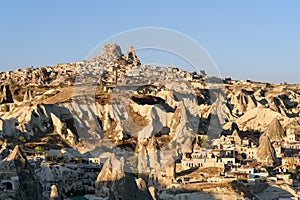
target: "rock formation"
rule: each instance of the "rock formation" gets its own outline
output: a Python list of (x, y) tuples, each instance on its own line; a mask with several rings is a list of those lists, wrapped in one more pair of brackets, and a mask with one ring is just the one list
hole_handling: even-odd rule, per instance
[(134, 47), (130, 47), (126, 54), (125, 58), (129, 64), (139, 65), (141, 64), (140, 61), (137, 56), (135, 51)]
[(113, 60), (118, 59), (122, 56), (122, 52), (120, 46), (116, 44), (109, 44), (102, 47), (101, 55), (102, 57), (103, 58), (107, 60)]
[(266, 134), (269, 138), (271, 142), (271, 143), (276, 142), (282, 142), (283, 140), (284, 135), (284, 131), (279, 121), (277, 120), (279, 119), (274, 118), (274, 119), (269, 125), (265, 132)]
[(0, 159), (2, 159), (6, 158), (9, 154), (10, 153), (8, 148), (7, 147), (7, 143), (8, 142), (4, 141), (1, 146), (0, 153)]
[(98, 176), (96, 183), (96, 195), (100, 197), (108, 197), (108, 199), (115, 200), (124, 199), (122, 200), (129, 199), (152, 199), (152, 198), (145, 183), (138, 181), (140, 183), (138, 186), (133, 175), (129, 172), (125, 172), (125, 168), (127, 168), (125, 161), (123, 157), (119, 160), (114, 157), (112, 157), (107, 160)]
[(99, 66), (104, 68), (110, 65), (113, 61), (117, 61), (121, 59), (123, 54), (122, 53), (120, 46), (116, 44), (107, 44), (102, 47), (101, 52), (100, 54), (88, 60), (88, 64), (93, 63), (99, 64), (101, 65)]
[(11, 88), (7, 85), (1, 85), (0, 88), (0, 104), (11, 103), (13, 103), (14, 102), (12, 96), (10, 89)]
[[(11, 171), (13, 173), (9, 175), (14, 175), (18, 177), (18, 185), (17, 196), (21, 196), (23, 200), (42, 199), (40, 200), (44, 199), (41, 194), (42, 192), (39, 181), (37, 180), (33, 171), (27, 160), (27, 159), (20, 147), (18, 146), (19, 145), (15, 146), (11, 153), (2, 161), (0, 161), (0, 171), (5, 169), (4, 174), (9, 168)], [(17, 185), (13, 186), (17, 188)]]
[(73, 145), (75, 144), (77, 140), (77, 136), (68, 128), (66, 123), (61, 121), (55, 114), (51, 113), (51, 117), (54, 128), (54, 131), (71, 144)]
[(58, 199), (59, 196), (58, 191), (56, 185), (52, 185), (51, 188), (50, 199), (53, 200)]
[(232, 135), (234, 138), (235, 144), (240, 145), (241, 145), (242, 142), (237, 130), (234, 130), (232, 134)]
[[(124, 57), (119, 46), (115, 44), (103, 46), (101, 54), (86, 61), (35, 68), (20, 69), (13, 72), (0, 72), (0, 140), (7, 139), (9, 146), (3, 145), (0, 154), (3, 158), (8, 157), (1, 164), (14, 168), (19, 165), (15, 173), (20, 177), (21, 187), (20, 192), (29, 190), (25, 180), (29, 180), (28, 186), (39, 192), (39, 188), (33, 186), (36, 180), (35, 176), (29, 176), (30, 167), (21, 152), (20, 147), (16, 147), (12, 154), (8, 155), (9, 150), (16, 143), (22, 144), (31, 151), (38, 145), (46, 149), (58, 149), (72, 147), (81, 152), (93, 152), (95, 157), (116, 153), (124, 149), (134, 155), (130, 164), (137, 168), (135, 172), (145, 172), (155, 168), (164, 167), (170, 156), (177, 153), (177, 146), (183, 152), (192, 151), (190, 144), (196, 133), (206, 136), (212, 143), (224, 132), (223, 139), (228, 136), (235, 140), (228, 145), (243, 145), (243, 138), (251, 138), (250, 149), (258, 143), (257, 160), (266, 165), (272, 165), (275, 161), (274, 144), (287, 140), (284, 134), (291, 136), (299, 132), (300, 94), (299, 85), (282, 85), (245, 81), (223, 80), (205, 75), (189, 72), (176, 68), (145, 65), (141, 64), (134, 49), (130, 48)], [(148, 190), (145, 182), (126, 172), (127, 163), (122, 159), (110, 158), (104, 166), (97, 179), (96, 192), (98, 196), (113, 199), (127, 199), (154, 198), (154, 189)], [(84, 182), (74, 180), (80, 174), (63, 166), (51, 167), (43, 164), (35, 173), (46, 189), (48, 183), (57, 180), (65, 183), (56, 185), (58, 193), (62, 197)], [(85, 190), (93, 190), (93, 185), (85, 185)], [(48, 199), (50, 194), (50, 190), (43, 192)], [(161, 153), (161, 149), (169, 151), (165, 154)], [(40, 199), (36, 195), (33, 199)], [(72, 183), (66, 184), (69, 179)], [(95, 178), (91, 172), (90, 177)]]
[[(279, 113), (272, 110), (268, 108), (254, 108), (254, 109), (247, 111), (240, 117), (233, 121), (237, 124), (237, 125), (240, 131), (261, 131), (261, 132), (265, 131), (268, 126), (270, 125), (274, 118), (283, 119), (283, 116)], [(232, 122), (228, 122), (230, 123), (225, 124), (223, 128), (226, 130), (230, 129), (232, 126)]]
[(275, 151), (271, 143), (270, 139), (266, 134), (262, 134), (260, 137), (259, 142), (259, 146), (257, 149), (257, 161), (262, 163), (263, 165), (272, 166), (274, 165), (275, 161)]
[(25, 95), (24, 93), (23, 101), (31, 101), (33, 97), (32, 98), (32, 94), (30, 90), (26, 90)]

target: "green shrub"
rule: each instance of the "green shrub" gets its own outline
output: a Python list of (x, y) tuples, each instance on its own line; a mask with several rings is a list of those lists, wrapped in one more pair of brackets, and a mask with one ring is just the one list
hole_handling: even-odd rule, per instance
[(36, 153), (44, 153), (45, 150), (41, 147), (38, 146), (34, 149)]
[(27, 140), (26, 139), (24, 136), (19, 136), (19, 138), (18, 138), (20, 142), (25, 143), (26, 143)]

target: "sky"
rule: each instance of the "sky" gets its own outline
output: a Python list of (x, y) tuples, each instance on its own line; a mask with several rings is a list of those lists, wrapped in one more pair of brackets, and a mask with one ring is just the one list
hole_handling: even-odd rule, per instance
[(158, 0), (149, 1), (135, 0), (120, 1), (96, 0), (53, 0), (49, 1), (31, 0), (21, 1), (12, 0), (0, 2), (0, 71), (5, 71), (32, 66), (36, 67), (83, 60), (100, 43), (113, 35), (132, 29), (146, 27), (158, 27), (175, 30), (192, 38), (204, 48), (216, 64), (222, 77), (230, 77), (234, 79), (250, 79), (255, 81), (299, 83), (300, 61), (300, 1), (296, 0), (253, 0), (249, 1), (231, 0), (222, 1), (212, 0), (203, 1), (199, 0), (184, 1)]

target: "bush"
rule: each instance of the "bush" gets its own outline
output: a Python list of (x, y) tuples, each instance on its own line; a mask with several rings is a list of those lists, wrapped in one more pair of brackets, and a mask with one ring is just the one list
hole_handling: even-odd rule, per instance
[(64, 155), (61, 153), (60, 152), (57, 156), (58, 161), (59, 160), (63, 160), (64, 159)]
[(15, 84), (11, 84), (10, 87), (12, 89), (14, 89), (18, 87), (19, 86)]
[(25, 143), (26, 143), (27, 140), (26, 139), (24, 136), (21, 136), (18, 138), (20, 142)]
[(296, 173), (296, 169), (292, 168), (288, 168), (290, 169), (288, 171), (293, 174), (295, 174)]
[(36, 153), (44, 153), (45, 150), (41, 147), (38, 146), (34, 149)]
[(47, 157), (47, 161), (53, 161), (55, 157), (52, 155), (47, 155), (46, 159)]
[(264, 182), (266, 182), (267, 178), (259, 178), (259, 181)]
[(246, 183), (248, 182), (248, 179), (246, 178), (238, 178), (238, 182), (239, 181)]
[(133, 155), (134, 156), (129, 157), (128, 160), (130, 164), (130, 166), (135, 168), (137, 166), (138, 162), (137, 158)]
[(240, 154), (239, 153), (236, 157), (236, 159), (239, 163), (240, 162), (243, 160), (243, 156)]

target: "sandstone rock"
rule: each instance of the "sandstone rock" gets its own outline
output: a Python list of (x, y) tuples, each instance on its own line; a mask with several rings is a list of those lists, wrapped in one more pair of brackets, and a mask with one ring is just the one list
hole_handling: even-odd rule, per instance
[[(9, 170), (11, 174), (13, 174), (18, 177), (18, 185), (14, 186), (19, 189), (17, 191), (18, 195), (16, 196), (22, 196), (22, 199), (26, 200), (39, 199), (43, 200), (43, 197), (41, 196), (42, 190), (39, 181), (36, 179), (35, 174), (30, 165), (27, 161), (27, 159), (22, 150), (17, 144), (12, 151), (4, 160), (0, 161), (0, 176), (2, 170), (6, 170), (5, 171)], [(6, 173), (8, 172), (3, 172)]]
[(5, 140), (2, 144), (0, 151), (0, 159), (3, 159), (7, 157), (10, 153), (8, 148), (7, 147), (7, 143)]
[[(114, 157), (112, 157), (107, 160), (97, 178), (96, 185), (96, 195), (103, 198), (107, 198), (112, 200), (127, 199), (152, 199), (152, 198), (148, 190), (140, 190), (136, 183), (135, 179), (131, 173), (125, 172), (126, 164), (124, 158), (118, 160)], [(146, 189), (143, 186), (142, 189)]]
[(149, 189), (149, 191), (153, 200), (159, 200), (159, 197), (158, 199), (157, 195), (155, 191), (155, 188), (152, 186), (150, 186)]
[(239, 135), (237, 130), (234, 130), (232, 134), (232, 135), (234, 138), (235, 144), (237, 145), (241, 145), (242, 143), (242, 141)]
[(10, 89), (11, 88), (7, 85), (5, 86), (1, 85), (0, 88), (0, 104), (12, 103), (14, 102), (12, 96)]
[[(255, 108), (244, 113), (244, 115), (235, 120), (235, 122), (238, 126), (239, 130), (244, 131), (254, 131), (252, 130), (264, 132), (269, 125), (273, 120), (275, 118), (282, 119), (283, 117), (281, 114), (270, 109), (266, 108)], [(231, 128), (232, 122), (231, 122), (224, 125), (224, 130), (228, 130)]]
[(268, 137), (265, 133), (261, 135), (259, 141), (259, 146), (257, 149), (257, 161), (262, 163), (264, 165), (273, 166), (275, 161), (275, 151), (272, 145), (269, 137)]
[(52, 185), (51, 188), (50, 199), (53, 200), (58, 199), (59, 196), (58, 191), (56, 185)]
[(140, 61), (137, 56), (135, 51), (134, 47), (131, 46), (127, 52), (125, 57), (126, 61), (130, 64), (139, 65), (141, 64)]
[(66, 138), (67, 130), (66, 124), (61, 121), (55, 114), (51, 113), (51, 119), (54, 127), (54, 131), (61, 136), (61, 137)]
[(122, 52), (120, 46), (116, 44), (108, 44), (102, 47), (101, 55), (100, 53), (101, 58), (105, 59), (106, 60), (111, 60), (111, 61), (121, 58), (122, 54)]
[[(223, 127), (234, 136), (236, 144), (241, 144), (241, 140), (238, 136), (238, 131), (264, 132), (259, 141), (258, 156), (258, 161), (271, 166), (274, 161), (274, 150), (271, 143), (280, 142), (284, 139), (284, 132), (282, 126), (290, 135), (295, 133), (294, 126), (285, 122), (294, 119), (295, 127), (299, 127), (300, 99), (298, 86), (282, 86), (269, 84), (245, 82), (227, 83), (225, 90), (226, 94), (223, 98), (222, 92), (208, 91), (207, 86), (200, 81), (194, 83), (195, 87), (190, 89), (184, 81), (177, 83), (174, 79), (182, 78), (192, 80), (193, 74), (178, 69), (171, 72), (173, 76), (166, 72), (171, 68), (167, 69), (145, 65), (141, 65), (133, 48), (129, 49), (125, 56), (122, 55), (121, 48), (115, 44), (103, 46), (102, 54), (89, 61), (67, 64), (61, 64), (51, 67), (44, 67), (36, 69), (31, 68), (4, 73), (0, 73), (0, 106), (0, 138), (11, 137), (17, 138), (19, 134), (25, 135), (29, 141), (32, 136), (41, 137), (41, 141), (49, 138), (53, 130), (63, 138), (68, 144), (75, 145), (78, 139), (90, 141), (81, 147), (85, 151), (94, 150), (103, 138), (122, 144), (122, 139), (134, 140), (132, 149), (135, 144), (138, 154), (138, 172), (143, 172), (164, 164), (160, 162), (167, 156), (156, 154), (160, 144), (166, 142), (157, 139), (162, 135), (166, 137), (173, 137), (180, 133), (197, 132), (219, 135), (220, 131), (218, 128), (224, 121), (229, 122)], [(114, 158), (104, 167), (104, 172), (100, 171), (97, 194), (112, 198), (134, 198), (143, 197), (143, 191), (148, 194), (145, 184), (142, 180), (135, 181), (133, 176), (122, 170), (127, 164)], [(84, 84), (89, 80), (89, 76), (96, 77), (105, 89), (97, 88), (97, 102), (94, 94), (96, 86), (92, 84), (85, 86), (93, 103), (88, 104), (84, 101), (71, 103), (74, 87), (65, 88), (64, 85), (73, 85), (75, 78)], [(120, 91), (123, 87), (114, 87), (115, 83), (130, 84), (147, 84), (132, 92), (139, 98), (126, 98), (130, 103), (121, 103), (114, 106), (111, 100), (116, 92)], [(64, 174), (73, 174), (67, 177), (77, 176), (60, 166), (58, 169), (43, 168), (39, 174), (39, 179), (45, 181), (52, 181)], [(12, 86), (8, 87), (7, 84), (16, 84), (21, 86), (20, 94), (16, 102), (15, 91)], [(21, 162), (22, 158), (18, 151), (14, 151), (14, 155), (10, 155), (10, 160), (17, 160)], [(57, 189), (61, 192), (60, 188), (70, 190), (69, 186), (56, 185)], [(197, 97), (192, 93), (185, 92), (197, 88)], [(80, 72), (79, 68), (86, 69), (88, 76)], [(181, 92), (171, 92), (175, 88), (180, 88)], [(239, 126), (235, 130), (231, 127), (235, 123)], [(24, 86), (39, 86), (35, 91), (34, 87), (26, 88)], [(26, 91), (22, 102), (22, 91)], [(129, 109), (125, 105), (131, 106), (130, 112), (126, 113)], [(166, 82), (166, 77), (173, 81)], [(46, 88), (54, 85), (55, 89)], [(229, 100), (225, 105), (225, 98)], [(126, 79), (127, 75), (132, 77)]]
[(271, 143), (276, 142), (282, 142), (283, 140), (284, 135), (284, 131), (280, 123), (277, 118), (274, 118), (274, 119), (269, 125), (265, 132), (266, 134), (270, 139)]
[(66, 123), (61, 121), (55, 114), (51, 113), (51, 117), (54, 128), (54, 132), (55, 132), (61, 136), (61, 137), (67, 141), (72, 145), (74, 145), (75, 144), (77, 140), (77, 136), (69, 129), (68, 130), (67, 125)]
[(136, 183), (138, 187), (138, 188), (140, 191), (144, 191), (148, 189), (147, 186), (146, 182), (141, 178), (137, 178), (139, 179), (136, 179)]
[(23, 153), (21, 149), (17, 144), (7, 158), (4, 159), (4, 161), (10, 162), (8, 161), (13, 161), (17, 160), (22, 162), (23, 163), (27, 162), (27, 158), (26, 157)]
[(23, 102), (26, 101), (31, 101), (33, 99), (32, 96), (32, 92), (30, 90), (26, 90), (26, 91), (23, 98)]
[(75, 145), (75, 144), (77, 141), (77, 136), (69, 129), (67, 129), (67, 132), (66, 139), (71, 145)]

